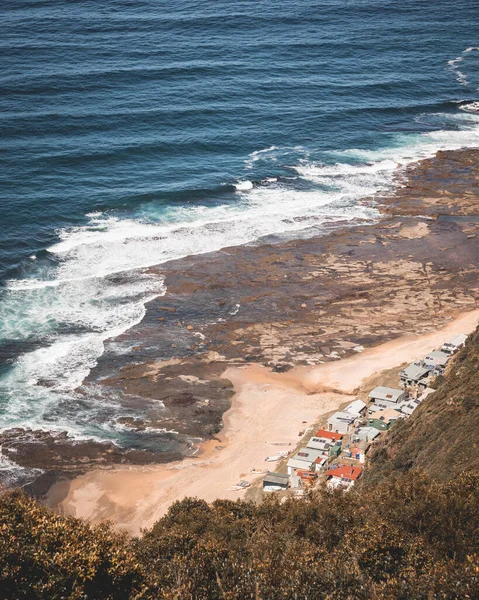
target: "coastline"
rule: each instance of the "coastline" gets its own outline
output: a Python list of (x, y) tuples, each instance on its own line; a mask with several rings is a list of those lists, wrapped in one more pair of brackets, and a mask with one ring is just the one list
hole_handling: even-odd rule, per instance
[(203, 499), (209, 502), (222, 498), (231, 499), (244, 497), (245, 491), (227, 491), (230, 486), (243, 477), (252, 483), (259, 478), (249, 473), (252, 468), (268, 468), (272, 464), (263, 462), (266, 456), (275, 452), (271, 442), (290, 444), (292, 449), (299, 443), (298, 431), (311, 424), (355, 398), (354, 393), (368, 378), (417, 358), (458, 333), (470, 333), (479, 322), (479, 309), (460, 315), (439, 331), (417, 336), (405, 336), (370, 349), (342, 361), (327, 363), (311, 368), (300, 367), (287, 373), (273, 373), (258, 365), (229, 367), (223, 375), (233, 382), (235, 393), (231, 408), (224, 414), (224, 426), (216, 441), (206, 443), (199, 456), (171, 464), (153, 467), (121, 467), (110, 471), (96, 470), (79, 477), (68, 485), (58, 484), (51, 489), (48, 503), (64, 515), (84, 518), (93, 523), (111, 519), (116, 527), (135, 535), (143, 528), (148, 528), (165, 513), (173, 502), (189, 496)]
[[(47, 440), (34, 432), (25, 444), (25, 431), (2, 445), (5, 453), (26, 466), (47, 469), (46, 481), (32, 486), (35, 496), (48, 496), (48, 505), (95, 520), (110, 518), (132, 532), (151, 522), (151, 508), (137, 508), (135, 499), (127, 500), (118, 472), (145, 496), (157, 488), (157, 481), (166, 474), (215, 458), (226, 432), (244, 428), (247, 422), (230, 425), (238, 409), (238, 390), (243, 366), (253, 379), (257, 368), (264, 385), (288, 385), (288, 392), (315, 399), (314, 407), (299, 419), (291, 412), (289, 428), (283, 432), (298, 442), (297, 431), (348, 400), (353, 388), (338, 397), (315, 379), (316, 368), (331, 376), (327, 388), (342, 390), (345, 384), (341, 370), (351, 360), (366, 377), (368, 351), (407, 336), (428, 336), (464, 313), (477, 308), (479, 298), (478, 263), (479, 149), (446, 152), (399, 170), (396, 190), (387, 196), (363, 201), (377, 205), (383, 215), (377, 223), (337, 228), (325, 235), (276, 243), (265, 241), (174, 261), (151, 270), (165, 279), (167, 294), (148, 303), (143, 321), (106, 345), (105, 352), (82, 386), (87, 393), (90, 385), (101, 387), (105, 396), (123, 397), (145, 416), (120, 422), (133, 431), (167, 430), (192, 441), (187, 453), (195, 457), (182, 459), (181, 453), (156, 453), (85, 443), (74, 445), (67, 440)], [(244, 475), (243, 466), (231, 467), (227, 487)], [(106, 496), (95, 482), (111, 476), (115, 480)], [(173, 483), (169, 502), (179, 498), (185, 486)], [(211, 483), (205, 484), (204, 494), (211, 496)], [(250, 455), (253, 463), (261, 459), (258, 453)], [(247, 469), (265, 465), (245, 463)], [(118, 347), (131, 349), (120, 353)]]

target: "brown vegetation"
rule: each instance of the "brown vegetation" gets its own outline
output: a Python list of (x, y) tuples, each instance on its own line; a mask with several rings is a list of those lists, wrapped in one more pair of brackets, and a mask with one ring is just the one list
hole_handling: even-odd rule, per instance
[(174, 504), (166, 516), (139, 539), (118, 536), (107, 526), (92, 527), (79, 520), (62, 518), (17, 492), (0, 499), (0, 589), (4, 599), (39, 598), (57, 599), (176, 598), (180, 599), (311, 598), (347, 599), (394, 598), (474, 598), (479, 584), (477, 523), (479, 511), (479, 476), (467, 474), (445, 484), (433, 483), (420, 473), (411, 473), (371, 487), (360, 493), (358, 489), (345, 493), (322, 490), (304, 501), (290, 500), (282, 505), (271, 497), (259, 505), (242, 501), (217, 501), (210, 505), (201, 500), (189, 499)]
[(366, 473), (365, 482), (379, 481), (399, 472), (419, 468), (425, 470), (430, 476), (439, 481), (445, 481), (465, 471), (479, 471), (479, 327), (468, 339), (465, 346), (456, 357), (445, 375), (437, 378), (435, 385), (437, 390), (424, 401), (407, 421), (399, 421), (393, 426), (385, 440), (376, 450), (371, 459), (370, 467)]
[(479, 328), (469, 339), (444, 376), (437, 381), (437, 391), (429, 396), (408, 421), (396, 423), (373, 457), (362, 483), (347, 493), (322, 488), (303, 500), (290, 498), (283, 503), (271, 496), (261, 503), (221, 500), (208, 504), (203, 500), (188, 498), (171, 506), (168, 513), (138, 539), (116, 534), (109, 525), (91, 526), (78, 519), (60, 517), (19, 492), (6, 494), (0, 498), (0, 597), (7, 600), (36, 599), (143, 599), (323, 599), (334, 600), (478, 598), (479, 582), (479, 464), (477, 442), (479, 407)]

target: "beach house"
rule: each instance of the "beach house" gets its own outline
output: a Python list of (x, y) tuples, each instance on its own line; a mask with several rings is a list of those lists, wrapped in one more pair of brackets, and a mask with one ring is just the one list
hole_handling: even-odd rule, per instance
[(283, 491), (287, 489), (289, 484), (289, 475), (272, 472), (268, 472), (263, 479), (263, 491), (266, 492)]
[(362, 465), (365, 461), (366, 455), (371, 445), (369, 441), (362, 440), (357, 442), (351, 442), (350, 446), (344, 448), (343, 457), (344, 457), (350, 460), (357, 461)]
[(393, 423), (398, 419), (404, 416), (397, 410), (390, 408), (384, 410), (373, 413), (368, 420), (368, 425), (378, 430), (383, 431), (388, 430)]
[(441, 347), (441, 351), (445, 352), (451, 355), (457, 351), (464, 346), (467, 336), (463, 334), (458, 334), (452, 338), (449, 342), (444, 343)]
[(343, 412), (345, 412), (353, 415), (357, 418), (359, 418), (365, 414), (367, 406), (366, 403), (359, 399), (356, 399), (345, 408), (344, 408)]
[(327, 440), (320, 438), (316, 437), (312, 437), (307, 444), (308, 448), (319, 450), (328, 455), (330, 448), (336, 443), (331, 440)]
[(357, 429), (352, 436), (352, 441), (357, 442), (362, 440), (369, 441), (373, 441), (380, 435), (380, 431), (373, 427), (369, 426), (365, 426)]
[(436, 350), (429, 353), (423, 360), (424, 364), (431, 368), (431, 370), (438, 374), (442, 373), (450, 359), (450, 354), (439, 350)]
[(408, 401), (401, 404), (398, 408), (401, 412), (401, 413), (407, 417), (410, 416), (419, 405), (419, 404), (418, 400), (417, 400), (412, 399)]
[(354, 427), (354, 423), (357, 418), (355, 415), (344, 411), (340, 411), (333, 414), (327, 421), (329, 431), (345, 434), (352, 430)]
[(321, 429), (316, 432), (315, 437), (325, 441), (329, 441), (334, 442), (339, 441), (343, 438), (343, 434), (335, 432), (330, 431), (325, 429)]
[(419, 405), (422, 401), (435, 391), (433, 388), (426, 387), (422, 392), (421, 395), (418, 395), (418, 391), (416, 388), (416, 397), (408, 400), (400, 404), (398, 410), (406, 416), (410, 416)]
[(318, 472), (325, 466), (328, 458), (327, 456), (321, 456), (323, 457), (318, 457), (315, 461), (315, 471)]
[(335, 488), (339, 487), (348, 490), (361, 476), (363, 471), (363, 467), (344, 465), (330, 470), (327, 473), (328, 487)]
[(422, 361), (417, 361), (412, 363), (402, 371), (400, 373), (400, 379), (401, 383), (405, 386), (412, 386), (419, 385), (417, 386), (427, 387), (427, 382), (426, 378), (429, 376), (433, 369)]
[(408, 395), (406, 391), (382, 386), (378, 386), (371, 391), (368, 396), (373, 404), (375, 405), (370, 407), (370, 413), (374, 412), (379, 409), (393, 408), (397, 408), (399, 404), (407, 399)]
[(288, 475), (292, 475), (296, 469), (299, 469), (307, 471), (313, 471), (316, 469), (315, 462), (317, 458), (323, 457), (323, 452), (320, 450), (308, 448), (301, 448), (294, 456), (289, 459), (287, 463)]

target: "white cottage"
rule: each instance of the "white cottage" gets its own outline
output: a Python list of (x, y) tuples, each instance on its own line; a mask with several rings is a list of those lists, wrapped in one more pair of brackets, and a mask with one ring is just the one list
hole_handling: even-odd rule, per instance
[(399, 404), (407, 400), (407, 391), (381, 386), (378, 386), (371, 391), (368, 396), (374, 405), (370, 410), (374, 410), (392, 408), (397, 408)]
[(347, 433), (353, 429), (355, 421), (357, 417), (350, 413), (344, 411), (340, 412), (337, 412), (330, 417), (327, 422), (329, 431), (335, 432), (343, 434)]
[(295, 455), (288, 460), (287, 465), (288, 471), (288, 475), (292, 475), (296, 469), (306, 470), (307, 471), (314, 471), (316, 467), (315, 468), (315, 463), (316, 459), (323, 456), (323, 452), (319, 450), (310, 448), (301, 448)]

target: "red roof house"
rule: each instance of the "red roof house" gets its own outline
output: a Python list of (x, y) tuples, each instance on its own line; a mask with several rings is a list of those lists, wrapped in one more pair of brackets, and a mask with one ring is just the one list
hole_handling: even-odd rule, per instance
[(327, 477), (329, 481), (328, 485), (331, 487), (336, 487), (340, 486), (349, 489), (354, 483), (362, 474), (363, 468), (355, 466), (343, 465), (327, 472)]
[(315, 437), (327, 439), (335, 441), (337, 440), (341, 440), (343, 438), (343, 434), (322, 429), (321, 429), (316, 432)]

